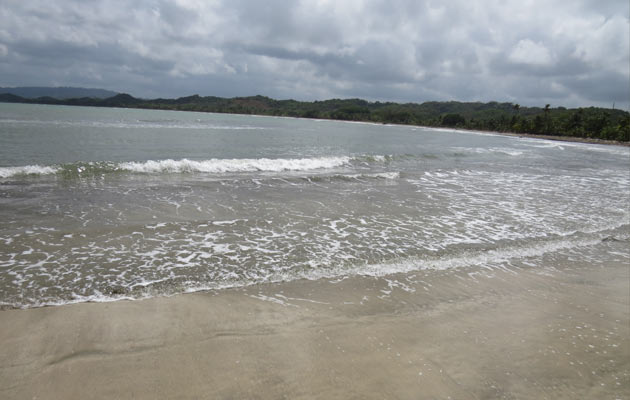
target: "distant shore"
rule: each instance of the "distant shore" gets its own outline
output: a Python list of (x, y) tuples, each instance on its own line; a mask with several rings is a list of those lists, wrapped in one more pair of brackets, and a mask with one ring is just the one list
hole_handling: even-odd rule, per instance
[(508, 136), (517, 137), (522, 137), (558, 141), (571, 142), (593, 144), (612, 145), (630, 147), (630, 142), (624, 142), (618, 141), (589, 138), (572, 137), (564, 136), (526, 134), (503, 132), (493, 132), (487, 131), (490, 133)]
[[(25, 98), (8, 93), (0, 93), (0, 102), (34, 104), (127, 108), (158, 110), (185, 111), (301, 118), (432, 127), (439, 128), (485, 131), (556, 140), (606, 144), (617, 144), (630, 143), (630, 113), (623, 110), (592, 107), (569, 109), (562, 107), (522, 107), (518, 104), (491, 102), (487, 103), (450, 101), (415, 103), (372, 102), (361, 99), (333, 99), (318, 101), (277, 100), (264, 96), (226, 98), (194, 95), (175, 99), (141, 99), (123, 93), (104, 99), (86, 97), (82, 98), (58, 99), (50, 97)], [(554, 132), (555, 136), (542, 134)]]

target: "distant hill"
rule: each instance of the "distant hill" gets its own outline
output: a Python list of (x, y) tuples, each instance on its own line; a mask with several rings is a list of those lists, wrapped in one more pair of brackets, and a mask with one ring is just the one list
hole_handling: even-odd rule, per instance
[(548, 104), (543, 107), (522, 107), (518, 104), (493, 102), (485, 103), (478, 102), (468, 103), (454, 101), (415, 103), (371, 102), (360, 99), (333, 99), (313, 102), (290, 100), (277, 100), (263, 96), (227, 98), (194, 95), (175, 99), (140, 99), (124, 93), (114, 95), (104, 99), (86, 96), (64, 99), (43, 96), (36, 98), (25, 98), (0, 91), (0, 102), (61, 105), (135, 108), (241, 114), (252, 114), (387, 123), (456, 128), (552, 136), (559, 136), (583, 139), (598, 139), (630, 142), (630, 113), (622, 110), (592, 107), (572, 109), (562, 107), (552, 108)]
[(109, 98), (118, 94), (117, 92), (101, 89), (90, 88), (70, 87), (0, 87), (0, 94), (6, 93), (30, 99), (45, 97), (49, 97), (62, 100), (74, 98), (97, 98), (102, 99)]

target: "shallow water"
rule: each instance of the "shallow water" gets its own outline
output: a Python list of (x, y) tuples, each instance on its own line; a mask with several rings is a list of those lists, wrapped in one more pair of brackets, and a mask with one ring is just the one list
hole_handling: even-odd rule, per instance
[(266, 117), (159, 111), (9, 104), (0, 104), (0, 305), (26, 307), (82, 301), (134, 298), (298, 279), (336, 278), (351, 275), (382, 275), (427, 269), (504, 268), (525, 264), (533, 268), (553, 268), (552, 254), (569, 255), (582, 262), (630, 262), (630, 254), (597, 243), (627, 243), (630, 239), (630, 148), (559, 142), (425, 128)]

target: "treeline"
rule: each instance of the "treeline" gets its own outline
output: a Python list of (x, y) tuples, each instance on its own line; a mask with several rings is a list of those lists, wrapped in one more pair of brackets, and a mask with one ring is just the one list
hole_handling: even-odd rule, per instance
[(572, 109), (562, 107), (552, 108), (548, 105), (541, 107), (522, 107), (517, 104), (492, 102), (488, 103), (438, 102), (413, 103), (371, 102), (359, 99), (334, 99), (322, 101), (307, 102), (292, 100), (277, 100), (262, 96), (224, 98), (211, 96), (203, 97), (197, 95), (172, 99), (139, 99), (126, 94), (120, 94), (106, 99), (80, 98), (62, 100), (49, 97), (27, 99), (10, 94), (0, 94), (0, 102), (26, 103), (154, 109), (297, 117), (417, 125), (534, 134), (622, 141), (630, 141), (630, 114), (622, 110), (591, 107)]

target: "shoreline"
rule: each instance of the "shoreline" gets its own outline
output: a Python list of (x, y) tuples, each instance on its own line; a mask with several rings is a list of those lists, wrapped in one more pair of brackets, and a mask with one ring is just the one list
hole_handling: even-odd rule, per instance
[(625, 262), (602, 265), (573, 261), (551, 268), (429, 270), (377, 278), (360, 276), (260, 285), (243, 288), (110, 303), (86, 303), (0, 312), (0, 397), (8, 399), (35, 398), (95, 399), (106, 398), (261, 398), (440, 398), (517, 398), (522, 399), (623, 398), (630, 395), (630, 343), (628, 269)]
[(315, 118), (280, 115), (256, 114), (207, 111), (167, 109), (162, 109), (138, 107), (110, 106), (79, 105), (69, 104), (27, 103), (17, 103), (7, 102), (7, 104), (30, 104), (48, 106), (75, 107), (100, 108), (107, 108), (129, 110), (138, 110), (179, 112), (192, 113), (224, 115), (232, 115), (275, 118), (298, 119), (303, 119), (317, 121), (327, 121), (349, 123), (354, 123), (375, 125), (396, 126), (429, 129), (434, 129), (447, 130), (459, 132), (478, 132), (488, 134), (503, 136), (521, 137), (580, 143), (610, 145), (630, 147), (630, 142), (592, 138), (585, 138), (569, 136), (548, 135), (525, 133), (491, 131), (461, 128), (442, 126), (434, 126), (405, 124), (364, 120), (350, 120), (326, 118)]
[(492, 132), (488, 131), (487, 133), (515, 137), (520, 137), (536, 139), (543, 139), (555, 141), (559, 141), (590, 144), (611, 145), (617, 146), (630, 147), (630, 142), (623, 142), (611, 140), (607, 140), (591, 138), (583, 138), (564, 136), (554, 136), (552, 135), (548, 136), (544, 135), (528, 134), (523, 134), (507, 132)]
[[(443, 129), (466, 133), (477, 132), (483, 134), (514, 137), (521, 138), (541, 139), (546, 140), (579, 143), (592, 144), (596, 144), (614, 146), (630, 147), (630, 142), (626, 142), (593, 138), (585, 138), (569, 136), (546, 135), (525, 133), (504, 132), (494, 131), (479, 130), (460, 128), (434, 127), (428, 126), (416, 126), (418, 127), (428, 129)], [(402, 126), (414, 126), (412, 125), (399, 125)]]

